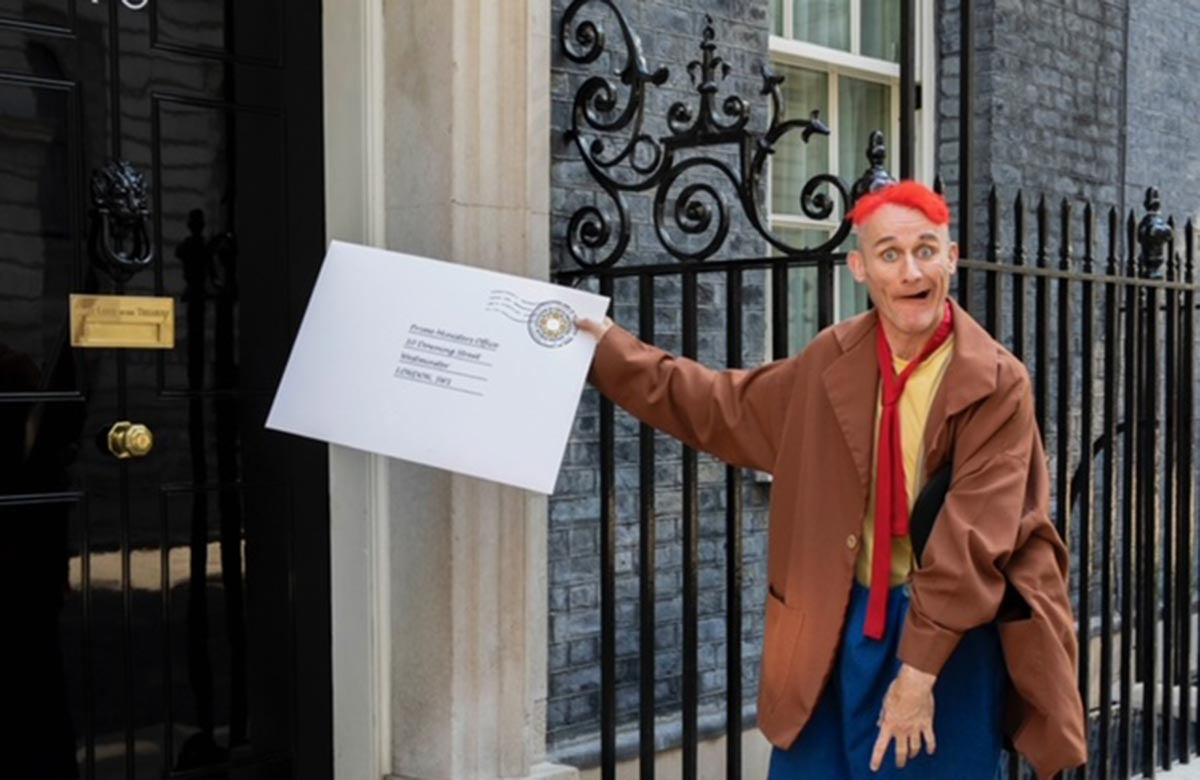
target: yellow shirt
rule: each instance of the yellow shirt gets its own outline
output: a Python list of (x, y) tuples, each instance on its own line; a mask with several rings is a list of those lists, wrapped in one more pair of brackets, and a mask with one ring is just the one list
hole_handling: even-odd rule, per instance
[[(953, 350), (953, 336), (922, 363), (908, 380), (899, 402), (901, 440), (910, 512), (923, 483), (924, 435), (933, 399), (940, 385)], [(863, 525), (862, 539), (856, 572), (857, 580), (864, 586), (870, 586), (874, 540), (875, 487), (878, 452), (878, 430), (882, 401), (877, 394), (871, 489)], [(913, 566), (913, 552), (911, 539), (908, 535), (893, 539), (891, 586), (899, 585), (909, 580)], [(909, 362), (894, 357), (896, 373), (903, 371)]]

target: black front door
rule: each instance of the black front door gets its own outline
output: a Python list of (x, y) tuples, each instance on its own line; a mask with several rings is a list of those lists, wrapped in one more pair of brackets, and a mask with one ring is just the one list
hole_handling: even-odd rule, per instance
[[(4, 696), (0, 697), (0, 778), (329, 778), (331, 765), (327, 471), (324, 447), (263, 430), (263, 423), (323, 251), (320, 3), (288, 0), (0, 0), (0, 582), (3, 596)], [(174, 348), (104, 347), (104, 338), (121, 337), (121, 322), (82, 338), (100, 346), (71, 346), (69, 300), (70, 294), (144, 296), (174, 300)]]

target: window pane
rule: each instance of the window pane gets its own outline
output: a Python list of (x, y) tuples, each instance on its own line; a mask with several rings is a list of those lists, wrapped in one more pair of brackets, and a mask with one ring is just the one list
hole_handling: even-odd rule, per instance
[(861, 49), (862, 55), (895, 62), (899, 62), (900, 22), (900, 0), (862, 0)]
[(770, 0), (771, 34), (778, 35), (783, 35), (783, 0)]
[[(804, 348), (818, 333), (817, 293), (818, 273), (816, 267), (790, 268), (788, 274), (788, 315), (789, 353), (793, 354)], [(793, 246), (816, 246), (830, 238), (828, 232), (820, 230), (776, 227), (774, 233)]]
[(846, 51), (850, 49), (850, 0), (794, 0), (793, 38), (804, 41)]
[(838, 173), (848, 182), (853, 182), (866, 170), (868, 163), (866, 156), (867, 145), (871, 131), (882, 130), (887, 141), (891, 128), (891, 86), (842, 76), (839, 80), (839, 114), (831, 128), (838, 133), (839, 150)]
[(848, 267), (842, 266), (838, 267), (839, 280), (838, 310), (837, 315), (838, 320), (844, 320), (867, 310), (869, 302), (869, 296), (866, 287), (856, 282)]
[[(829, 144), (827, 136), (813, 135), (807, 144), (802, 141), (802, 131), (794, 130), (783, 136), (777, 144), (771, 163), (772, 187), (772, 212), (777, 213), (800, 214), (800, 194), (804, 185), (812, 176), (829, 171)], [(828, 120), (828, 75), (821, 72), (779, 65), (778, 71), (786, 77), (781, 87), (786, 115), (788, 119), (807, 118), (816, 109)]]
[[(836, 318), (840, 321), (848, 318), (867, 310), (869, 303), (869, 297), (866, 287), (856, 281), (847, 264), (837, 268), (838, 282), (838, 289)], [(852, 232), (847, 241), (842, 245), (841, 250), (848, 252), (858, 247), (858, 236)]]

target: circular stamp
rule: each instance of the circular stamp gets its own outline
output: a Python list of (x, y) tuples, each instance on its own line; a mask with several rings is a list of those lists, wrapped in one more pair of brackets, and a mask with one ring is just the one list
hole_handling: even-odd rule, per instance
[(575, 313), (571, 307), (561, 301), (547, 301), (537, 305), (529, 316), (528, 325), (530, 335), (536, 343), (545, 347), (561, 347), (571, 342), (575, 334)]

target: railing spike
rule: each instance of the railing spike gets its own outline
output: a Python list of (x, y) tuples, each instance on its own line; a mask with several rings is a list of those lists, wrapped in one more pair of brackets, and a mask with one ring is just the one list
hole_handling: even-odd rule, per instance
[(1093, 207), (1090, 201), (1085, 201), (1083, 216), (1084, 234), (1084, 241), (1083, 272), (1091, 274), (1094, 268), (1094, 247), (1095, 231)]
[(1060, 203), (1060, 266), (1061, 270), (1069, 270), (1071, 263), (1071, 204), (1065, 196)]
[(1035, 252), (1036, 267), (1046, 267), (1048, 260), (1047, 252), (1049, 212), (1045, 195), (1041, 194), (1039, 200), (1036, 211), (1036, 228), (1037, 244)]
[(1120, 222), (1117, 207), (1113, 206), (1109, 208), (1108, 223), (1109, 245), (1106, 273), (1109, 275), (1115, 275), (1117, 271), (1117, 259), (1119, 240), (1119, 230)]
[(1189, 219), (1185, 226), (1185, 281), (1191, 283), (1194, 278), (1194, 245), (1196, 230), (1193, 220)]
[(1136, 254), (1137, 238), (1137, 219), (1134, 210), (1130, 208), (1126, 222), (1126, 246), (1125, 267), (1126, 275), (1132, 277), (1137, 276), (1137, 258)]
[(998, 195), (996, 188), (993, 184), (989, 189), (988, 198), (988, 260), (992, 263), (999, 263), (1001, 255), (1000, 248), (1001, 244), (1000, 237), (1000, 211)]
[(1167, 217), (1167, 224), (1170, 230), (1170, 237), (1167, 244), (1166, 263), (1166, 272), (1168, 280), (1174, 280), (1178, 279), (1177, 273), (1178, 269), (1178, 259), (1174, 250), (1176, 230), (1175, 229), (1175, 221), (1173, 216)]

